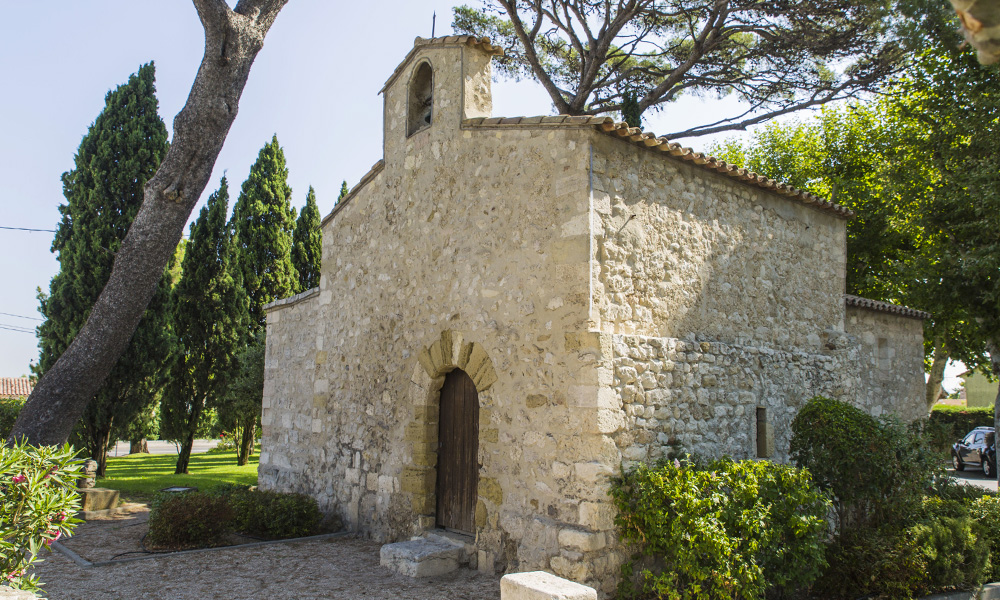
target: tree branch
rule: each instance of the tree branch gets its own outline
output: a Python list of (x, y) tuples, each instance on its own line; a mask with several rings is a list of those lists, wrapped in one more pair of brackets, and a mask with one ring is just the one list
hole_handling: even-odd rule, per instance
[(287, 0), (242, 0), (232, 12), (223, 0), (192, 0), (205, 30), (205, 52), (185, 105), (174, 119), (174, 135), (168, 152), (154, 176), (145, 185), (143, 202), (117, 254), (111, 275), (87, 320), (65, 352), (41, 378), (20, 413), (8, 441), (25, 438), (32, 444), (59, 444), (65, 442), (78, 419), (127, 346), (182, 235), (184, 224), (205, 188), (232, 123), (252, 65), (269, 28)]

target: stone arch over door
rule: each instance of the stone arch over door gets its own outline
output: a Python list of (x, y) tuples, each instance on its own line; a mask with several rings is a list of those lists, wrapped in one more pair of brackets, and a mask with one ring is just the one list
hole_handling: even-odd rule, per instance
[[(484, 407), (492, 405), (491, 387), (498, 380), (492, 359), (479, 343), (466, 341), (461, 332), (447, 330), (442, 332), (440, 339), (421, 350), (411, 376), (409, 398), (412, 409), (412, 419), (405, 427), (404, 439), (409, 448), (408, 456), (409, 464), (405, 465), (402, 474), (401, 491), (410, 495), (414, 519), (414, 533), (433, 528), (437, 525), (437, 471), (441, 390), (447, 375), (457, 369), (468, 375), (474, 385), (480, 407), (479, 416), (481, 433), (483, 421), (488, 420), (490, 411)], [(491, 487), (493, 480), (479, 476), (475, 498), (481, 497), (484, 483)], [(480, 434), (479, 443), (480, 448), (483, 440)], [(477, 512), (482, 503), (477, 501)]]

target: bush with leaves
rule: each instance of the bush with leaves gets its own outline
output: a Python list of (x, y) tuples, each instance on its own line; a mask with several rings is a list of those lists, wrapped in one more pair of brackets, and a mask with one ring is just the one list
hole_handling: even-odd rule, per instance
[(619, 593), (624, 599), (646, 595), (673, 600), (704, 598), (764, 598), (808, 587), (824, 568), (823, 548), (829, 504), (824, 495), (814, 486), (807, 471), (767, 462), (721, 460), (700, 468), (690, 463), (661, 463), (651, 468), (642, 464), (614, 482), (611, 494), (619, 511), (616, 521), (624, 541), (636, 543), (636, 552), (624, 566)]
[(875, 527), (913, 514), (917, 510), (926, 489), (931, 485), (938, 467), (938, 461), (922, 436), (890, 417), (878, 419), (847, 403), (823, 397), (815, 397), (805, 405), (792, 422), (791, 455), (796, 465), (808, 469), (819, 486), (831, 494), (839, 532), (859, 527)]
[[(982, 537), (986, 540), (989, 545), (991, 563), (986, 572), (986, 580), (992, 582), (1000, 581), (1000, 496), (989, 494), (985, 494), (968, 503), (970, 516), (977, 521), (980, 527)], [(965, 488), (974, 486), (961, 486)]]
[(232, 528), (240, 533), (272, 539), (284, 539), (317, 534), (322, 517), (315, 499), (304, 494), (290, 493), (283, 493), (267, 490), (249, 489), (236, 486), (219, 487), (213, 492), (227, 499), (233, 511)]
[(938, 432), (938, 439), (933, 440), (936, 449), (949, 451), (954, 442), (962, 438), (970, 431), (981, 426), (990, 427), (994, 426), (994, 409), (992, 405), (988, 407), (974, 407), (937, 405), (933, 407), (929, 419), (930, 423)]
[(148, 542), (153, 545), (174, 549), (217, 546), (222, 544), (231, 524), (233, 511), (228, 501), (224, 498), (216, 495), (198, 492), (184, 492), (182, 493), (162, 493), (156, 496), (150, 506)]
[(37, 577), (28, 575), (27, 569), (37, 558), (39, 550), (71, 532), (80, 521), (71, 517), (80, 509), (80, 501), (75, 489), (76, 479), (80, 478), (80, 467), (73, 448), (49, 446), (35, 447), (19, 442), (10, 447), (0, 446), (0, 583), (16, 589), (36, 591), (40, 584)]
[(27, 398), (7, 398), (5, 399), (0, 399), (0, 439), (6, 439), (9, 435), (13, 427), (13, 425), (20, 411)]

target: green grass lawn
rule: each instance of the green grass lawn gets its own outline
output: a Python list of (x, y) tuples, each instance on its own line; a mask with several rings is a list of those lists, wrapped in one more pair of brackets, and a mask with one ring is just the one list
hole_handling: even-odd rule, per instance
[(253, 485), (257, 484), (258, 454), (254, 454), (247, 465), (240, 467), (236, 465), (236, 451), (193, 454), (190, 459), (188, 474), (174, 474), (177, 456), (173, 454), (152, 455), (148, 454), (130, 455), (108, 459), (106, 477), (97, 481), (96, 486), (119, 490), (123, 499), (135, 502), (147, 502), (161, 489), (174, 486), (196, 487), (203, 492), (223, 483), (235, 483)]

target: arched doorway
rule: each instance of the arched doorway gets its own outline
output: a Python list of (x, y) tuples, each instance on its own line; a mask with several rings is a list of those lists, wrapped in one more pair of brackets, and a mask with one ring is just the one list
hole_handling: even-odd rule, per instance
[(479, 402), (477, 389), (471, 377), (462, 369), (454, 369), (446, 375), (440, 394), (436, 497), (436, 514), (437, 526), (468, 533), (475, 533), (475, 510), (477, 499), (478, 476)]

